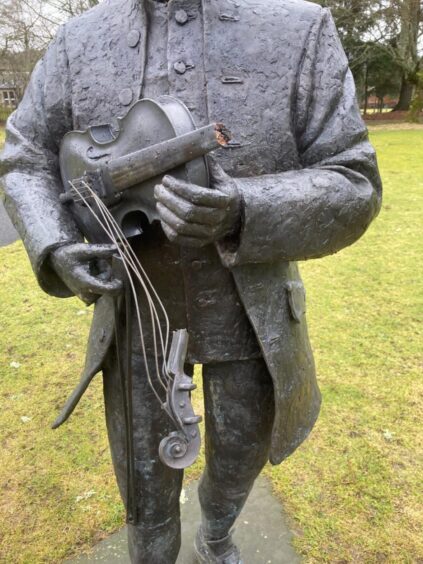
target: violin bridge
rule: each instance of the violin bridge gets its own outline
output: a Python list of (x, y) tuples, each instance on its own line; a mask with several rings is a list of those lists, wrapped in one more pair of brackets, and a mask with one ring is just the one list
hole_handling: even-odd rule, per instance
[(117, 203), (120, 198), (120, 194), (113, 191), (111, 192), (104, 180), (103, 171), (99, 169), (95, 171), (88, 171), (84, 172), (83, 176), (68, 181), (69, 188), (60, 198), (63, 204), (77, 203), (87, 208), (91, 203), (92, 199), (96, 196), (102, 200), (107, 206)]

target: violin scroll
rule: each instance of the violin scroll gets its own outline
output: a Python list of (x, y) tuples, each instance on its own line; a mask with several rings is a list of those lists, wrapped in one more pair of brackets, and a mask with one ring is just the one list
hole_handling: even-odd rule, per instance
[(188, 332), (184, 329), (174, 332), (168, 362), (168, 371), (171, 377), (171, 381), (168, 388), (167, 401), (164, 407), (177, 426), (177, 430), (171, 433), (161, 441), (159, 448), (159, 455), (162, 462), (173, 469), (183, 469), (193, 464), (199, 454), (201, 443), (199, 424), (202, 420), (201, 416), (195, 415), (191, 401), (190, 392), (197, 389), (191, 378), (184, 373), (184, 365), (188, 343)]

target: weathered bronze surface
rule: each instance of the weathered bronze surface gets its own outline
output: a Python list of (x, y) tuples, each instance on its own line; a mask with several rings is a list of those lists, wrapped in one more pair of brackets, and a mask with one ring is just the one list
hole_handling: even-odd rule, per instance
[[(196, 548), (198, 562), (234, 564), (242, 562), (229, 532), (266, 460), (276, 465), (292, 453), (309, 434), (319, 413), (320, 398), (305, 317), (305, 293), (296, 262), (335, 253), (361, 237), (380, 208), (381, 186), (375, 156), (357, 107), (353, 80), (329, 12), (317, 5), (299, 0), (168, 0), (105, 0), (95, 8), (64, 25), (35, 70), (24, 99), (7, 124), (7, 141), (0, 165), (6, 206), (23, 240), (40, 285), (49, 294), (60, 297), (78, 295), (87, 302), (96, 301), (83, 382), (103, 371), (106, 418), (114, 467), (124, 503), (129, 504), (124, 411), (118, 358), (126, 358), (132, 375), (133, 468), (136, 487), (135, 520), (129, 526), (129, 547), (133, 563), (175, 563), (180, 544), (179, 499), (183, 471), (163, 464), (159, 456), (160, 441), (175, 430), (148, 383), (145, 369), (155, 366), (153, 330), (144, 327), (146, 358), (140, 349), (140, 333), (135, 314), (118, 309), (114, 321), (114, 306), (122, 294), (122, 281), (113, 275), (108, 261), (117, 250), (104, 243), (86, 244), (69, 207), (61, 204), (62, 187), (58, 149), (66, 133), (106, 124), (117, 130), (118, 120), (141, 99), (169, 95), (186, 104), (199, 128), (220, 121), (231, 130), (234, 140), (218, 150), (209, 165), (211, 189), (169, 174), (154, 188), (159, 222), (143, 225), (131, 244), (168, 311), (171, 330), (187, 328), (190, 335), (185, 372), (191, 374), (193, 363), (203, 363), (207, 463), (200, 489), (203, 517)], [(136, 290), (142, 317), (149, 319), (148, 301), (140, 289)]]
[(111, 210), (114, 217), (127, 236), (131, 237), (139, 232), (131, 219), (133, 214), (144, 214), (148, 223), (159, 220), (154, 195), (154, 186), (161, 182), (164, 174), (170, 170), (175, 177), (187, 178), (199, 185), (209, 186), (207, 165), (204, 156), (214, 149), (227, 145), (231, 135), (222, 124), (212, 124), (196, 129), (190, 112), (178, 100), (169, 96), (162, 96), (157, 101), (146, 99), (137, 102), (119, 123), (119, 129), (114, 129), (111, 124), (91, 127), (85, 132), (73, 131), (65, 135), (60, 148), (59, 158), (62, 182), (66, 192), (61, 195), (61, 202), (68, 205), (81, 232), (89, 242), (110, 242), (109, 238), (99, 230), (98, 224), (87, 206), (93, 199), (84, 187), (87, 182)]

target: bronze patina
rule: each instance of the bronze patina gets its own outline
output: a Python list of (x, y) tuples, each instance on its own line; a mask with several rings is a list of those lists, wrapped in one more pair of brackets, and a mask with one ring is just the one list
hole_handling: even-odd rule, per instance
[[(264, 463), (279, 464), (305, 440), (317, 419), (321, 400), (306, 325), (304, 288), (296, 263), (337, 252), (360, 238), (380, 209), (381, 185), (375, 157), (357, 106), (354, 83), (329, 10), (301, 0), (104, 0), (95, 8), (63, 25), (34, 72), (22, 103), (9, 120), (1, 168), (6, 207), (20, 234), (41, 287), (54, 297), (78, 296), (95, 307), (82, 382), (88, 383), (97, 372), (103, 372), (106, 421), (117, 482), (128, 513), (129, 552), (133, 563), (159, 564), (175, 562), (180, 548), (179, 498), (184, 471), (175, 462), (184, 444), (160, 442), (179, 430), (165, 409), (161, 408), (147, 374), (159, 374), (158, 363), (189, 387), (194, 363), (203, 364), (206, 465), (199, 489), (202, 517), (195, 548), (198, 561), (216, 564), (241, 564), (241, 556), (231, 537), (232, 528)], [(112, 139), (120, 137), (123, 119), (148, 99), (160, 104), (163, 96), (185, 106), (192, 117), (194, 137), (201, 131), (212, 133), (211, 144), (195, 153), (195, 159), (155, 168), (149, 156), (141, 167), (130, 165), (133, 153), (164, 141), (163, 130), (138, 142), (133, 132), (129, 149), (116, 154), (119, 171), (99, 167)], [(83, 216), (89, 207), (75, 201), (81, 195), (104, 196), (97, 208), (110, 213), (126, 238), (121, 240), (105, 221), (114, 242), (99, 230), (92, 238), (83, 233)], [(73, 173), (68, 159), (60, 161), (60, 148), (66, 134), (89, 130), (91, 136), (84, 158), (87, 164)], [(169, 331), (188, 330), (176, 334), (170, 365), (166, 347), (156, 347), (160, 323), (138, 322), (152, 319), (151, 296), (155, 291), (168, 315)], [(146, 182), (150, 208), (137, 206), (120, 216), (119, 205)], [(225, 123), (233, 137), (214, 150), (212, 160), (206, 154), (215, 144), (213, 123)], [(135, 273), (125, 271), (125, 258), (140, 266), (151, 284), (147, 293), (141, 278), (128, 290)], [(109, 187), (125, 183), (114, 209)], [(202, 171), (203, 180), (188, 170), (195, 161)], [(177, 143), (169, 153), (170, 163), (182, 146)], [(147, 169), (158, 173), (153, 183)], [(171, 398), (163, 388), (163, 404)]]

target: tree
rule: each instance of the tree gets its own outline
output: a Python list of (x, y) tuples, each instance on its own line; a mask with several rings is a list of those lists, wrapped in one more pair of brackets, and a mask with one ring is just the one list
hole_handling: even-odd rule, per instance
[(3, 82), (13, 84), (19, 102), (23, 94), (31, 72), (35, 64), (54, 35), (57, 28), (63, 21), (84, 11), (97, 4), (99, 0), (2, 0), (0, 7), (0, 72)]
[(417, 81), (415, 95), (413, 100), (410, 106), (409, 120), (412, 122), (418, 122), (421, 112), (423, 112), (423, 71), (420, 71), (417, 75)]
[(13, 85), (19, 100), (23, 93), (31, 71), (50, 37), (50, 32), (45, 28), (45, 23), (37, 14), (28, 12), (25, 2), (21, 0), (3, 0), (0, 9), (0, 70), (3, 81)]
[(402, 68), (402, 81), (399, 100), (395, 110), (408, 110), (411, 102), (414, 89), (418, 81), (418, 75), (420, 64), (420, 59), (418, 55), (418, 46), (419, 34), (421, 33), (423, 12), (420, 0), (398, 0), (392, 3), (398, 14), (399, 26), (398, 38), (395, 51), (397, 60)]
[(99, 0), (45, 0), (44, 4), (48, 5), (61, 19), (75, 16), (93, 7), (99, 3)]
[(330, 9), (337, 28), (357, 86), (357, 96), (360, 104), (367, 100), (369, 81), (369, 70), (375, 68), (371, 65), (378, 47), (372, 37), (379, 24), (381, 16), (380, 5), (376, 0), (314, 0), (319, 4)]
[(378, 99), (379, 103), (379, 109), (383, 110), (384, 100), (387, 95), (394, 97), (398, 94), (401, 84), (402, 72), (400, 67), (393, 62), (391, 56), (376, 46), (369, 60), (368, 67), (368, 85)]
[(373, 0), (314, 0), (319, 4), (330, 9), (336, 25), (345, 51), (348, 58), (350, 67), (354, 73), (361, 68), (364, 63), (368, 60), (368, 51), (372, 48), (372, 44), (365, 38), (370, 38), (371, 33), (380, 17), (380, 9), (378, 3)]
[[(389, 72), (385, 72), (389, 59), (393, 71), (396, 76), (400, 69), (401, 78), (398, 103), (395, 109), (408, 110), (414, 89), (417, 84), (421, 61), (419, 54), (419, 39), (422, 35), (423, 19), (423, 12), (421, 0), (314, 0), (318, 3), (331, 9), (353, 72), (359, 87), (359, 92), (362, 96), (366, 88), (369, 69), (375, 70), (376, 61), (383, 61), (383, 68), (379, 74), (378, 81), (384, 74), (389, 83)], [(385, 54), (381, 57), (377, 54), (378, 50)]]

